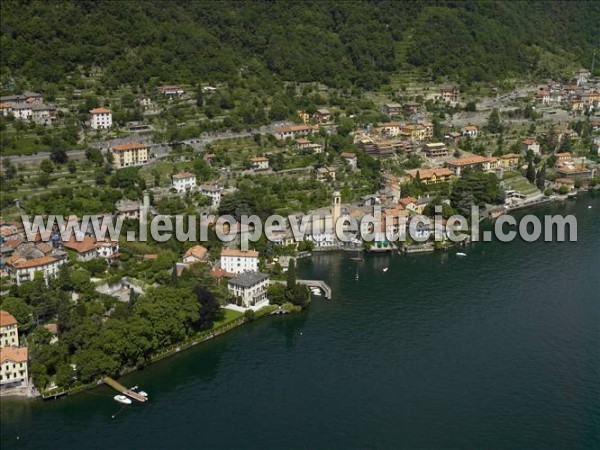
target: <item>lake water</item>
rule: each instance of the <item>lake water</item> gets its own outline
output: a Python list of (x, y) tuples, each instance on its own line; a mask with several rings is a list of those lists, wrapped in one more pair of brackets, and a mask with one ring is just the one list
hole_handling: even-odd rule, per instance
[(367, 256), (355, 281), (356, 264), (346, 254), (322, 254), (300, 263), (301, 277), (324, 278), (335, 291), (332, 301), (316, 296), (307, 312), (299, 315), (268, 317), (120, 380), (129, 385), (139, 384), (152, 397), (148, 404), (122, 407), (112, 400), (114, 393), (106, 387), (53, 402), (3, 400), (1, 406), (1, 449), (84, 449), (315, 448), (590, 449), (600, 447), (600, 194), (534, 210), (534, 214), (577, 214), (579, 243), (484, 243), (468, 246), (466, 258), (457, 258), (454, 252), (415, 256)]

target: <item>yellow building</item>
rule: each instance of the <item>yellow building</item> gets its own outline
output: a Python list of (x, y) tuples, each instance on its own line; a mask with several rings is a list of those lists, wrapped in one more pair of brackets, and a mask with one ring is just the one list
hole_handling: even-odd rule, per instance
[(13, 315), (6, 311), (0, 309), (0, 390), (23, 387), (28, 386), (28, 372), (27, 368), (28, 360), (28, 351), (27, 347), (19, 347), (18, 325), (17, 321)]
[(519, 154), (510, 153), (501, 156), (498, 161), (498, 166), (505, 168), (515, 167), (518, 165), (520, 156)]
[(19, 348), (15, 347), (9, 347), (0, 349), (0, 390), (6, 390), (4, 389), (26, 387), (28, 384), (28, 347), (23, 347)]
[(439, 168), (437, 169), (418, 169), (410, 170), (406, 172), (412, 181), (418, 179), (425, 185), (435, 184), (447, 182), (455, 175), (450, 169), (446, 168)]
[(134, 166), (142, 165), (147, 163), (149, 159), (149, 152), (147, 144), (137, 143), (126, 143), (128, 144), (117, 145), (112, 148), (114, 159), (114, 164), (117, 169)]
[(18, 325), (16, 319), (11, 314), (4, 310), (0, 310), (0, 348), (11, 347), (17, 347), (19, 344), (18, 330), (17, 327)]

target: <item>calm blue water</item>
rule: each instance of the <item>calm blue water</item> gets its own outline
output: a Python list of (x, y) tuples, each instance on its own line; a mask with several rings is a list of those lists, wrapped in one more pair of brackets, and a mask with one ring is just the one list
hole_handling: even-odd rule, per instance
[(151, 402), (119, 409), (107, 387), (54, 402), (1, 401), (1, 449), (89, 449), (305, 448), (600, 449), (600, 195), (533, 211), (537, 213), (576, 213), (579, 226), (579, 243), (557, 244), (517, 242), (480, 244), (467, 247), (468, 258), (459, 259), (453, 253), (409, 257), (369, 256), (360, 269), (360, 281), (354, 281), (355, 263), (342, 254), (321, 255), (301, 263), (302, 276), (327, 279), (334, 291), (334, 299), (314, 298), (308, 312), (295, 316), (271, 317), (243, 327), (213, 341), (124, 378), (124, 384), (138, 384), (151, 394)]

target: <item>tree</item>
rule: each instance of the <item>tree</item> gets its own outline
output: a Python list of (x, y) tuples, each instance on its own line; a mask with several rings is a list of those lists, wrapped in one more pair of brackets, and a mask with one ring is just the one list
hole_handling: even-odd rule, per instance
[(45, 173), (47, 174), (51, 174), (54, 170), (54, 166), (51, 160), (43, 160), (40, 164), (40, 170)]
[(526, 171), (526, 177), (530, 183), (535, 184), (536, 176), (536, 172), (533, 160), (530, 160)]
[(541, 169), (537, 172), (536, 185), (539, 190), (544, 191), (545, 187), (546, 175), (546, 165), (544, 164)]
[(41, 187), (47, 188), (51, 181), (50, 175), (46, 172), (41, 172), (38, 176), (36, 180), (36, 183)]
[(248, 321), (254, 321), (255, 319), (255, 311), (251, 309), (247, 309), (244, 313), (245, 319)]
[(295, 259), (290, 259), (290, 260), (286, 276), (286, 287), (288, 291), (293, 289), (296, 285), (296, 272)]
[(310, 300), (310, 292), (307, 286), (302, 284), (296, 284), (288, 293), (288, 297), (291, 303), (304, 309), (309, 304)]
[(103, 164), (104, 160), (103, 156), (101, 151), (95, 148), (88, 148), (85, 152), (86, 159), (91, 162), (98, 166), (100, 166)]
[(61, 165), (67, 163), (69, 159), (67, 153), (64, 148), (58, 148), (60, 149), (55, 149), (51, 151), (50, 156), (50, 160), (54, 163), (58, 165)]
[(4, 310), (8, 312), (14, 316), (17, 321), (18, 327), (21, 331), (28, 329), (31, 325), (33, 321), (32, 314), (32, 310), (30, 306), (26, 304), (24, 300), (20, 298), (14, 297), (6, 297), (0, 305), (0, 309)]
[(500, 120), (499, 112), (497, 108), (494, 108), (490, 114), (490, 115), (488, 119), (487, 128), (490, 133), (498, 133), (502, 131), (502, 126)]
[(271, 304), (279, 305), (283, 305), (286, 300), (286, 286), (282, 284), (276, 283), (268, 286), (267, 291), (267, 296)]
[(559, 149), (560, 152), (572, 152), (573, 150), (573, 144), (572, 140), (570, 136), (564, 136), (561, 142)]
[(217, 316), (220, 309), (219, 303), (215, 295), (202, 286), (196, 286), (194, 290), (200, 309), (199, 319), (197, 325), (201, 328), (210, 326)]
[(477, 108), (476, 103), (477, 102), (471, 101), (465, 105), (465, 111), (470, 112), (475, 112)]
[(77, 166), (74, 160), (70, 160), (67, 165), (67, 167), (68, 171), (72, 174), (76, 173), (77, 169)]

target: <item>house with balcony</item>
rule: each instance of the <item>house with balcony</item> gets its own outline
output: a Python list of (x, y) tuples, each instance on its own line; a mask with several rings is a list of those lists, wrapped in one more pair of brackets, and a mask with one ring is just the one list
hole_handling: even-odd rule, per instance
[(269, 161), (267, 157), (263, 156), (259, 156), (251, 159), (250, 161), (252, 168), (253, 169), (258, 171), (263, 170), (267, 170), (269, 167)]
[(391, 117), (401, 114), (403, 109), (401, 104), (396, 102), (390, 102), (392, 103), (387, 103), (382, 106), (382, 111), (386, 116)]
[(267, 289), (269, 285), (269, 279), (268, 275), (257, 271), (245, 272), (229, 280), (227, 286), (230, 293), (233, 296), (240, 299), (243, 307), (248, 308), (263, 303), (268, 304), (267, 293)]
[(113, 161), (114, 166), (118, 169), (146, 164), (149, 160), (149, 150), (148, 145), (143, 143), (132, 142), (130, 143), (123, 144), (112, 147)]
[(274, 136), (279, 140), (283, 140), (288, 138), (293, 139), (299, 136), (305, 136), (312, 133), (318, 131), (318, 127), (310, 125), (295, 125), (276, 127), (274, 129)]
[(211, 199), (211, 208), (218, 208), (221, 200), (223, 188), (217, 184), (204, 184), (199, 186), (199, 191), (202, 195)]
[(191, 191), (196, 189), (196, 175), (188, 172), (180, 172), (172, 176), (172, 188), (176, 190), (179, 193), (183, 193)]
[(454, 172), (448, 168), (438, 168), (434, 169), (417, 169), (409, 170), (406, 172), (411, 181), (419, 180), (426, 185), (442, 183), (450, 181), (454, 175)]
[(223, 249), (221, 252), (220, 267), (228, 273), (239, 274), (246, 272), (254, 272), (258, 271), (259, 256), (259, 252), (254, 250)]
[(446, 165), (456, 176), (460, 176), (463, 171), (467, 169), (480, 169), (486, 171), (494, 170), (497, 163), (497, 159), (478, 155), (475, 155), (454, 159), (447, 162)]
[(444, 157), (448, 156), (448, 147), (443, 143), (439, 142), (437, 143), (428, 143), (423, 146), (422, 151), (427, 157), (432, 158), (437, 158)]
[(112, 127), (112, 114), (110, 109), (101, 107), (102, 108), (96, 108), (89, 111), (91, 116), (90, 121), (90, 125), (91, 129), (95, 130), (99, 130), (108, 129)]
[(0, 390), (5, 391), (10, 389), (23, 388), (27, 387), (29, 382), (28, 371), (28, 347), (7, 347), (5, 348), (0, 348)]
[(7, 262), (8, 271), (11, 278), (17, 285), (21, 285), (24, 282), (34, 280), (37, 273), (40, 273), (46, 282), (51, 278), (55, 278), (58, 273), (59, 268), (65, 261), (54, 256), (45, 256), (28, 260), (24, 259), (24, 258), (13, 255)]

